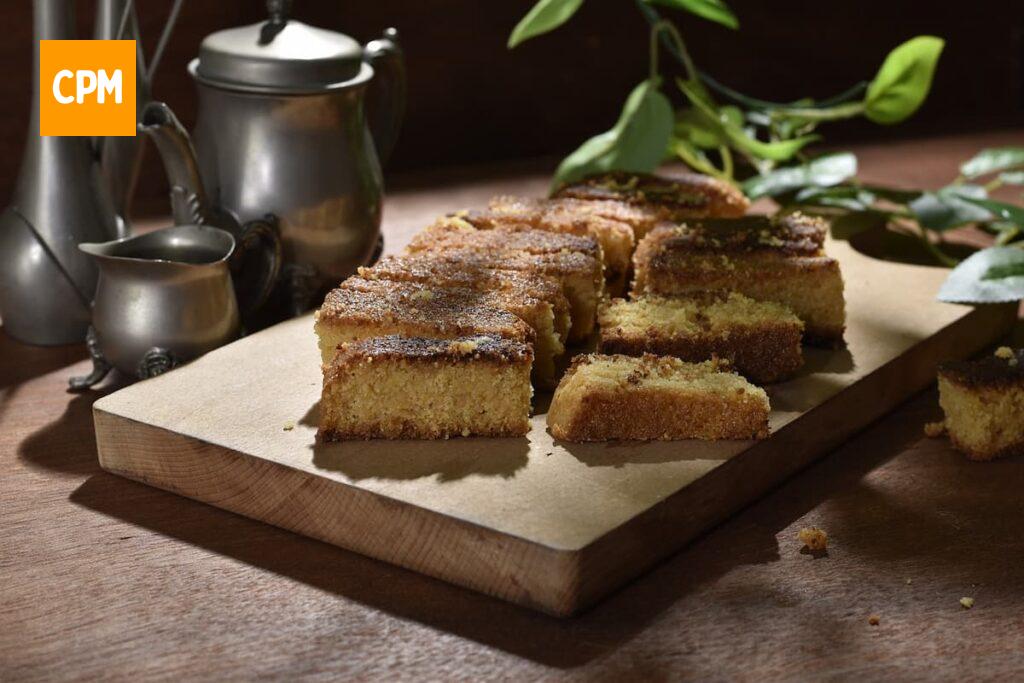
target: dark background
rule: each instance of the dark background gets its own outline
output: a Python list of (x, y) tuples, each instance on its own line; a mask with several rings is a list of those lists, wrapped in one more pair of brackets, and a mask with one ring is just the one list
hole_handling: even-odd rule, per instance
[[(532, 4), (532, 0), (376, 0), (372, 2), (295, 0), (293, 16), (310, 24), (344, 31), (364, 42), (377, 37), (383, 28), (392, 24), (400, 30), (409, 72), (409, 105), (406, 122), (388, 173), (494, 161), (565, 155), (587, 137), (610, 127), (628, 90), (647, 75), (647, 28), (630, 0), (589, 0), (567, 26), (508, 51), (504, 45), (511, 29)], [(830, 125), (824, 130), (830, 143), (870, 138), (921, 136), (1024, 125), (1024, 1), (986, 0), (970, 3), (935, 0), (862, 0), (847, 2), (729, 0), (740, 20), (739, 33), (687, 15), (666, 12), (676, 18), (696, 62), (723, 82), (750, 95), (781, 101), (806, 96), (825, 98), (872, 77), (889, 49), (917, 34), (935, 34), (947, 40), (931, 96), (913, 120), (889, 129), (858, 120)], [(31, 3), (27, 0), (5, 0), (0, 3), (0, 21), (6, 30), (0, 53), (5, 78), (0, 83), (0, 202), (9, 197), (18, 166), (27, 125), (30, 78)], [(193, 0), (187, 2), (154, 83), (154, 97), (167, 101), (188, 127), (194, 121), (195, 89), (184, 68), (206, 34), (219, 29), (260, 20), (266, 16), (260, 0)], [(150, 150), (135, 207), (136, 215), (168, 212), (163, 175)], [(146, 47), (151, 52), (171, 4), (169, 0), (137, 0)], [(93, 1), (78, 1), (80, 37), (91, 37)]]

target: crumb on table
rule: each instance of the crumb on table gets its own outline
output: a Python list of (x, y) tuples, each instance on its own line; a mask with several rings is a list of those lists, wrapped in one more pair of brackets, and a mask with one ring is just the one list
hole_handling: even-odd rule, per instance
[(876, 614), (873, 614), (868, 617), (868, 623), (873, 626), (879, 625), (880, 621), (880, 616)]
[(959, 601), (960, 605), (965, 609), (971, 609), (975, 602), (974, 598), (970, 597), (962, 597)]
[(822, 529), (815, 527), (805, 527), (799, 531), (798, 538), (809, 550), (816, 551), (821, 551), (827, 549), (828, 538), (827, 534)]
[(945, 431), (945, 421), (937, 421), (935, 422), (929, 422), (924, 425), (924, 434), (930, 438), (936, 438), (942, 436)]
[(293, 421), (287, 421), (283, 426), (283, 430), (286, 431), (290, 431), (294, 429), (296, 425), (297, 424)]

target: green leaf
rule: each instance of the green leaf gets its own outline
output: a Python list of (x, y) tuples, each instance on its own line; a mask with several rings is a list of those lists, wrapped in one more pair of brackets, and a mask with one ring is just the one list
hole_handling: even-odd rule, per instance
[(1024, 185), (1024, 171), (1017, 171), (1013, 172), (1008, 172), (1002, 173), (997, 177), (1003, 184), (1012, 185)]
[(695, 108), (691, 108), (677, 112), (674, 133), (676, 138), (683, 140), (700, 149), (715, 149), (726, 142), (717, 123)]
[(669, 100), (658, 89), (659, 83), (655, 80), (647, 80), (636, 87), (629, 95), (617, 122), (612, 129), (588, 140), (575, 151), (563, 160), (555, 173), (554, 184), (558, 185), (570, 183), (592, 174), (615, 170), (638, 172), (651, 172), (662, 161), (672, 134), (673, 122), (673, 112)]
[(964, 200), (989, 211), (996, 217), (1014, 224), (1020, 227), (1024, 227), (1024, 208), (1015, 205), (993, 200), (965, 197)]
[(918, 36), (902, 44), (889, 53), (882, 66), (869, 86), (864, 100), (865, 116), (878, 124), (896, 124), (909, 117), (922, 105), (930, 90), (935, 69), (945, 43), (942, 39), (932, 36)]
[(508, 49), (513, 48), (525, 41), (536, 36), (552, 31), (568, 21), (582, 5), (583, 0), (539, 0), (524, 18), (517, 24), (508, 40)]
[(839, 184), (857, 173), (857, 159), (852, 153), (844, 152), (821, 156), (805, 164), (777, 169), (764, 175), (752, 177), (743, 184), (744, 191), (752, 200), (764, 196), (777, 196), (789, 191), (808, 186), (826, 187)]
[(957, 266), (951, 273), (940, 289), (938, 299), (954, 303), (988, 303), (1009, 302), (1024, 299), (1024, 250), (1013, 247), (992, 247), (975, 253)]
[(942, 231), (981, 221), (989, 221), (992, 217), (991, 212), (968, 201), (970, 199), (984, 199), (987, 195), (985, 188), (975, 185), (951, 185), (934, 192), (926, 192), (907, 205), (922, 226), (933, 230)]
[(871, 209), (860, 211), (852, 211), (839, 216), (831, 221), (831, 234), (836, 239), (847, 240), (856, 235), (871, 230), (885, 228), (889, 221), (889, 214)]
[(775, 161), (787, 161), (806, 145), (819, 139), (817, 135), (802, 136), (794, 139), (775, 142), (761, 142), (747, 133), (726, 108), (718, 110), (705, 93), (691, 82), (677, 79), (678, 87), (694, 105), (696, 109), (706, 116), (708, 120), (716, 125), (719, 132), (734, 148), (747, 152), (759, 158)]
[(650, 4), (657, 4), (667, 7), (686, 11), (703, 18), (720, 24), (735, 30), (739, 28), (739, 21), (730, 9), (720, 0), (644, 0)]
[(845, 208), (852, 211), (863, 211), (871, 207), (875, 200), (875, 196), (871, 193), (858, 187), (848, 186), (823, 187), (810, 185), (802, 188), (794, 197), (794, 203), (803, 205)]
[(994, 172), (1006, 170), (1020, 166), (1024, 166), (1024, 147), (1003, 147), (997, 148), (983, 149), (972, 158), (960, 166), (960, 173), (967, 178), (974, 178)]
[(908, 204), (921, 196), (924, 192), (917, 190), (904, 190), (888, 187), (869, 185), (863, 185), (863, 189), (873, 194), (876, 198), (885, 200), (895, 204), (899, 204), (904, 205)]

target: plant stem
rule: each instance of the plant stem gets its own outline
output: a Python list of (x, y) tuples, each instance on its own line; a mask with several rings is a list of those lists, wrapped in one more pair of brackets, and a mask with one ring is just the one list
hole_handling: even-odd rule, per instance
[(954, 267), (958, 265), (959, 261), (947, 255), (930, 239), (927, 230), (921, 229), (920, 236), (922, 242), (927, 249), (939, 263), (947, 267)]
[(731, 182), (734, 177), (734, 166), (732, 156), (729, 147), (724, 145), (717, 148), (722, 158), (723, 167), (722, 170), (723, 175)]
[(864, 110), (864, 104), (860, 102), (853, 102), (823, 109), (802, 107), (792, 108), (777, 108), (768, 113), (773, 117), (797, 117), (812, 121), (829, 121), (850, 118), (860, 115)]
[[(745, 95), (721, 83), (705, 72), (700, 70), (700, 78), (707, 86), (721, 95), (751, 109), (768, 111), (793, 108), (793, 103), (782, 103), (765, 100)], [(837, 95), (805, 108), (814, 110), (819, 109), (828, 109), (847, 102), (860, 96), (868, 87), (868, 82), (861, 82)]]

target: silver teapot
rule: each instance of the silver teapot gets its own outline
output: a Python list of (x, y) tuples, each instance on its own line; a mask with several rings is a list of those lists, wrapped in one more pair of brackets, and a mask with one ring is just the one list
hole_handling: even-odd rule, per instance
[(199, 89), (199, 107), (193, 145), (166, 105), (152, 103), (144, 110), (139, 127), (155, 139), (171, 180), (175, 222), (216, 225), (228, 229), (271, 213), (279, 227), (283, 258), (280, 279), (273, 298), (276, 318), (298, 314), (315, 306), (325, 291), (369, 261), (379, 247), (382, 194), (380, 159), (387, 157), (395, 141), (404, 108), (405, 72), (396, 32), (390, 28), (382, 39), (370, 42), (365, 48), (347, 35), (306, 25), (287, 17), (288, 2), (268, 1), (270, 18), (263, 23), (219, 31), (206, 37), (189, 69)]
[[(256, 242), (239, 248), (233, 234), (211, 226), (179, 225), (132, 237), (100, 243), (80, 243), (79, 249), (93, 258), (100, 272), (86, 341), (94, 364), (90, 375), (70, 378), (71, 390), (83, 390), (101, 381), (112, 367), (129, 376), (144, 379), (166, 371), (229, 342), (240, 336), (242, 315), (261, 304), (278, 272), (274, 242)], [(270, 253), (258, 274), (238, 267), (254, 245)]]

